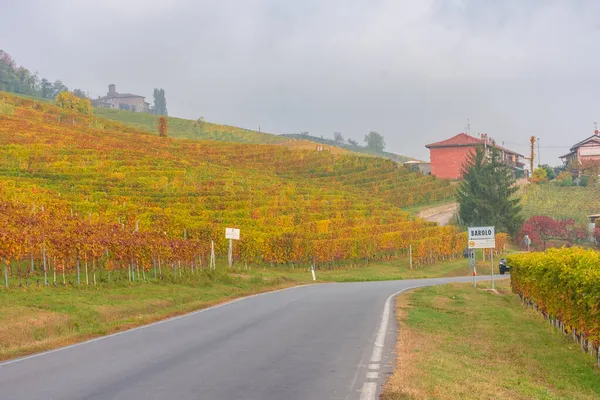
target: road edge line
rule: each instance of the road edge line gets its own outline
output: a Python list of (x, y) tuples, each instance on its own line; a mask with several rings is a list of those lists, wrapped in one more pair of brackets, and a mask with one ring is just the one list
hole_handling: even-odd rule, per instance
[[(418, 285), (405, 288), (392, 294), (386, 299), (375, 341), (373, 345), (373, 350), (370, 359), (370, 366), (377, 366), (379, 369), (379, 364), (382, 360), (383, 352), (391, 315), (391, 303), (393, 299), (404, 292), (415, 289), (428, 286), (429, 285)], [(379, 379), (372, 381), (374, 375), (367, 371), (365, 380), (361, 392), (360, 400), (376, 400)]]

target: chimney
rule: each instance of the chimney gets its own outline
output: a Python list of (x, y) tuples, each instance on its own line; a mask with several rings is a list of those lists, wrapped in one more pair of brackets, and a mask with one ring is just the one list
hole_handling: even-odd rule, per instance
[(115, 84), (109, 84), (109, 87), (108, 96), (112, 96), (116, 95), (116, 88)]

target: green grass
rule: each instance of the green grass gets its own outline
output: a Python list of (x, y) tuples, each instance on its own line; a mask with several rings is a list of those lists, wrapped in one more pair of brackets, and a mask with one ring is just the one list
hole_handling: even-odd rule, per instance
[[(168, 123), (168, 136), (176, 138), (180, 138), (200, 140), (214, 140), (245, 143), (268, 144), (277, 144), (286, 142), (288, 139), (277, 135), (269, 134), (236, 127), (205, 122), (201, 125), (197, 124), (196, 121), (172, 117), (167, 117)], [(95, 108), (94, 113), (98, 116), (123, 123), (149, 132), (158, 133), (157, 126), (158, 117), (151, 114), (103, 108)]]
[[(441, 277), (465, 276), (470, 274), (468, 261), (464, 259), (452, 260), (415, 268), (411, 270), (408, 259), (403, 258), (388, 262), (366, 264), (356, 267), (344, 267), (338, 266), (333, 270), (321, 269), (316, 271), (317, 280), (323, 282), (349, 282), (415, 279)], [(270, 279), (275, 277), (291, 279), (298, 282), (305, 282), (312, 281), (310, 270), (306, 268), (283, 268), (277, 269), (256, 270), (256, 273), (265, 278)], [(490, 262), (478, 262), (477, 271), (480, 275), (490, 273)], [(498, 273), (496, 265), (495, 272)]]
[(398, 366), (386, 385), (382, 400), (407, 399), (600, 399), (600, 371), (594, 367), (594, 359), (581, 352), (578, 346), (551, 328), (540, 315), (522, 306), (517, 296), (510, 292), (509, 283), (505, 280), (496, 284), (501, 293), (495, 294), (481, 288), (489, 288), (489, 284), (478, 284), (478, 290), (462, 283), (421, 289), (399, 297), (397, 310), (400, 326), (398, 348)]
[(580, 223), (589, 223), (587, 215), (600, 213), (600, 186), (582, 187), (560, 187), (549, 184), (544, 184), (538, 185), (532, 184), (524, 187), (522, 197), (523, 213), (526, 219), (536, 215), (545, 215), (550, 216), (556, 219), (573, 219)]

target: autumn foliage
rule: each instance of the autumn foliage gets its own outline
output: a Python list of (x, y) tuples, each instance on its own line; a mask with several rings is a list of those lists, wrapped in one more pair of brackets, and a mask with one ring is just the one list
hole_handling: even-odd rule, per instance
[(317, 263), (329, 267), (366, 260), (379, 260), (405, 256), (412, 244), (415, 265), (461, 256), (466, 243), (465, 234), (452, 227), (441, 227), (411, 217), (400, 208), (450, 198), (455, 189), (447, 182), (412, 172), (392, 161), (379, 158), (290, 149), (280, 146), (191, 141), (162, 138), (92, 116), (34, 101), (6, 96), (6, 102), (14, 107), (14, 113), (0, 115), (0, 190), (1, 256), (13, 261), (29, 259), (69, 271), (84, 267), (128, 271), (128, 275), (139, 277), (158, 266), (190, 271), (207, 265), (211, 241), (215, 241), (217, 256), (227, 254), (226, 227), (240, 227), (242, 239), (234, 245), (234, 259), (239, 262), (272, 265)]
[(523, 224), (520, 236), (522, 239), (527, 234), (534, 245), (540, 246), (545, 250), (550, 239), (564, 240), (571, 245), (585, 238), (585, 229), (576, 225), (574, 219), (562, 220), (556, 220), (548, 216), (533, 216)]
[(167, 119), (165, 116), (161, 116), (158, 120), (158, 128), (159, 136), (162, 137), (167, 137), (168, 135), (168, 124)]
[(66, 91), (58, 94), (55, 99), (58, 106), (64, 109), (69, 110), (75, 111), (79, 113), (88, 114), (92, 114), (92, 108), (90, 100), (86, 98), (81, 98), (76, 96), (71, 92), (66, 92)]
[(600, 252), (574, 247), (573, 248), (551, 249), (545, 252), (525, 253), (509, 255), (507, 260), (511, 268), (511, 283), (513, 290), (521, 296), (526, 301), (534, 303), (547, 317), (560, 321), (564, 326), (567, 332), (572, 332), (585, 342), (597, 348), (600, 344), (600, 267)]

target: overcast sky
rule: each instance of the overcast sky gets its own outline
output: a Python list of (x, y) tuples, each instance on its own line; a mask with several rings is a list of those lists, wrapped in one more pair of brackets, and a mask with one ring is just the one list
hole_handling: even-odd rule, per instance
[(465, 130), (468, 117), (473, 135), (483, 131), (508, 147), (526, 154), (529, 135), (540, 137), (542, 163), (559, 164), (558, 156), (567, 152), (569, 146), (593, 134), (594, 121), (600, 120), (600, 99), (596, 91), (600, 82), (600, 2), (593, 0), (411, 0), (287, 0), (102, 0), (0, 0), (0, 46), (27, 68), (53, 80), (60, 79), (71, 88), (84, 88), (94, 97), (105, 94), (108, 83), (115, 83), (118, 91), (145, 95), (151, 103), (153, 87), (165, 88), (170, 115), (196, 119), (202, 115), (210, 121), (277, 133), (308, 132), (330, 138), (335, 130), (362, 142), (365, 133), (374, 129), (385, 136), (389, 151), (428, 160), (427, 143), (442, 140)]

